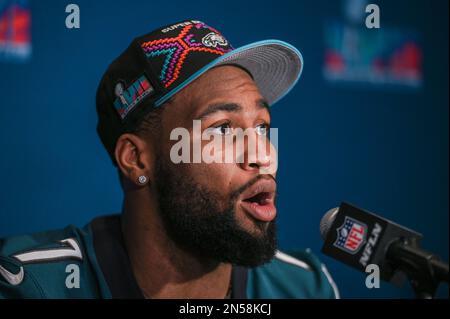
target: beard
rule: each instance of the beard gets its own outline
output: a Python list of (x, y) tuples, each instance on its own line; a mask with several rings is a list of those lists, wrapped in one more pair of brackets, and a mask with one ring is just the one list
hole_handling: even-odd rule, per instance
[(258, 176), (230, 194), (227, 200), (223, 200), (223, 194), (217, 193), (198, 183), (180, 169), (165, 165), (162, 160), (158, 160), (156, 174), (155, 185), (158, 190), (161, 219), (169, 238), (180, 248), (198, 257), (246, 267), (254, 267), (269, 262), (273, 257), (277, 248), (275, 220), (268, 222), (254, 220), (255, 229), (250, 231), (243, 228), (237, 219), (236, 209), (238, 196), (249, 187), (265, 176)]

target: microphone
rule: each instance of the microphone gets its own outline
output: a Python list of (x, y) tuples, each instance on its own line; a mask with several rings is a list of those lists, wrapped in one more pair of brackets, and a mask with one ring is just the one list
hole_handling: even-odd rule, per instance
[(320, 232), (324, 242), (322, 252), (359, 270), (365, 272), (367, 265), (374, 264), (379, 267), (381, 279), (395, 283), (400, 274), (405, 274), (409, 279), (418, 298), (432, 298), (440, 282), (448, 282), (449, 266), (433, 254), (421, 249), (420, 242), (423, 236), (419, 233), (374, 214), (344, 202), (337, 208), (330, 209), (322, 218), (320, 224)]

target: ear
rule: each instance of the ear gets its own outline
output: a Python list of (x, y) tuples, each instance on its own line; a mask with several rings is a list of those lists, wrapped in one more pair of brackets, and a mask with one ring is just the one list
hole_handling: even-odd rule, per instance
[[(115, 153), (115, 158), (118, 166), (124, 177), (133, 184), (139, 186), (143, 186), (148, 183), (148, 182), (152, 176), (152, 172), (154, 163), (154, 155), (150, 143), (139, 136), (127, 133), (120, 136), (116, 144)], [(146, 183), (139, 182), (139, 176), (146, 176)]]

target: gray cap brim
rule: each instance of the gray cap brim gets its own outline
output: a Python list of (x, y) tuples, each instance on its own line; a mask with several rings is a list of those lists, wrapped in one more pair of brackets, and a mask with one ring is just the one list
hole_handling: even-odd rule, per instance
[(216, 66), (232, 64), (240, 66), (250, 72), (263, 97), (267, 100), (268, 104), (272, 105), (278, 101), (283, 97), (293, 88), (300, 77), (303, 69), (303, 58), (300, 52), (293, 46), (285, 42), (277, 40), (264, 40), (241, 47), (227, 53), (205, 66), (194, 74), (172, 91), (161, 98), (156, 102), (156, 106), (160, 106), (172, 96), (178, 92), (205, 72)]

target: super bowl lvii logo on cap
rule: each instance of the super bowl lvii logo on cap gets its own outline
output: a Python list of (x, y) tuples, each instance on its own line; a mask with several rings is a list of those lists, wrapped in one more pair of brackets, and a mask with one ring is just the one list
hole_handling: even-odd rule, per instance
[(358, 221), (350, 217), (346, 216), (342, 226), (337, 229), (337, 238), (335, 242), (334, 241), (334, 246), (351, 254), (355, 254), (359, 251), (362, 246), (366, 241), (367, 226), (365, 224)]
[(154, 91), (154, 90), (147, 78), (144, 75), (139, 78), (127, 88), (125, 89), (122, 82), (118, 82), (115, 87), (115, 91), (114, 92), (117, 98), (114, 102), (114, 105), (121, 118), (124, 119), (127, 114), (141, 101), (148, 95)]

